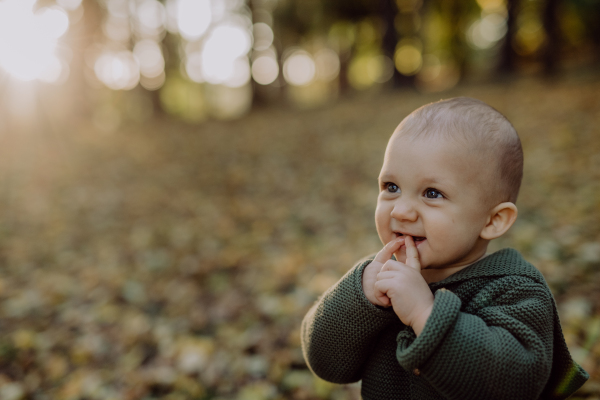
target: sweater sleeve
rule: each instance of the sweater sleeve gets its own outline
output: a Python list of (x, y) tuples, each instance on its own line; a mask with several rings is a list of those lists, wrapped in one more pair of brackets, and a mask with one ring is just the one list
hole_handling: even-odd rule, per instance
[(493, 305), (481, 308), (473, 314), (461, 311), (461, 300), (449, 290), (441, 289), (436, 292), (433, 310), (420, 336), (411, 343), (398, 339), (397, 358), (400, 364), (409, 371), (418, 368), (422, 377), (448, 399), (537, 399), (547, 383), (552, 368), (553, 324), (553, 301), (548, 290), (539, 283), (527, 280), (498, 295), (491, 299), (478, 299)]
[(368, 301), (362, 289), (362, 273), (371, 260), (367, 260), (356, 265), (332, 287), (328, 289), (316, 304), (309, 310), (302, 323), (301, 330), (302, 346), (304, 357), (310, 369), (318, 376), (325, 380), (336, 383), (346, 383), (355, 382), (361, 379), (362, 368), (372, 348), (376, 343), (375, 339), (378, 335), (388, 324), (397, 319), (391, 308), (385, 309), (377, 307)]

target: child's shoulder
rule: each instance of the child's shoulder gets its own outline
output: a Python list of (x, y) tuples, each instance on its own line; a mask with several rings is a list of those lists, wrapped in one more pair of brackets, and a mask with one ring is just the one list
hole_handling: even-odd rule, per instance
[(525, 299), (538, 298), (551, 312), (553, 300), (553, 295), (541, 272), (530, 263), (525, 260), (517, 250), (506, 248), (487, 256), (476, 263), (450, 276), (442, 281), (431, 284), (433, 290), (447, 288), (454, 292), (462, 301), (466, 301), (477, 308), (494, 305), (512, 303), (510, 304), (520, 303)]
[(510, 248), (505, 248), (487, 256), (466, 268), (437, 283), (447, 284), (453, 282), (460, 282), (469, 281), (474, 279), (499, 281), (509, 283), (512, 279), (522, 280), (526, 278), (543, 285), (547, 286), (546, 282), (541, 272), (534, 266), (523, 258), (523, 257), (517, 250)]

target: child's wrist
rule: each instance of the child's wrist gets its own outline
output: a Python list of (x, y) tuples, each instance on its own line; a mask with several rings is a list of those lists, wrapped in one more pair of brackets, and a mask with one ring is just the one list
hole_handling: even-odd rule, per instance
[(430, 315), (431, 315), (433, 307), (433, 303), (432, 303), (416, 315), (416, 318), (412, 321), (411, 326), (416, 335), (419, 336), (423, 330)]

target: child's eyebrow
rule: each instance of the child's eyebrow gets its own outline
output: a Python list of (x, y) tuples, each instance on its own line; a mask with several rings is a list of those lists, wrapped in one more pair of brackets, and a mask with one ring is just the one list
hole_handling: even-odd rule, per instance
[[(445, 180), (441, 180), (437, 178), (433, 177), (424, 177), (420, 179), (420, 184), (426, 185), (441, 186), (447, 186), (452, 183)], [(393, 174), (387, 173), (383, 173), (385, 174), (380, 175), (378, 179), (378, 183), (389, 182), (397, 182), (397, 178)]]
[(438, 185), (444, 183), (444, 182), (438, 179), (434, 178), (425, 178), (424, 180), (423, 178), (423, 183), (428, 184), (434, 185)]
[(394, 180), (394, 177), (388, 173), (384, 173), (378, 177), (378, 182)]

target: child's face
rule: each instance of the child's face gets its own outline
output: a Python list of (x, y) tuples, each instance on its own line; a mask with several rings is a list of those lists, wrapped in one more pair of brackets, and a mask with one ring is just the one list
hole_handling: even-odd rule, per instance
[[(388, 146), (379, 179), (380, 189), (376, 212), (377, 231), (382, 242), (386, 243), (402, 234), (413, 236), (419, 253), (422, 268), (449, 268), (467, 265), (477, 260), (485, 254), (487, 242), (479, 236), (489, 218), (491, 206), (484, 200), (491, 173), (490, 161), (476, 155), (458, 144), (447, 140), (434, 137), (412, 139), (405, 135), (395, 134)], [(400, 262), (405, 262), (406, 250), (404, 245), (396, 256)]]

